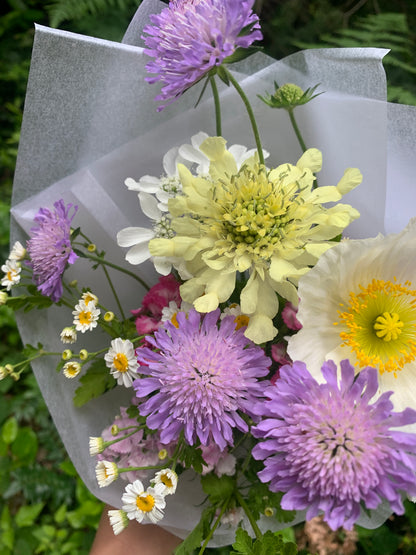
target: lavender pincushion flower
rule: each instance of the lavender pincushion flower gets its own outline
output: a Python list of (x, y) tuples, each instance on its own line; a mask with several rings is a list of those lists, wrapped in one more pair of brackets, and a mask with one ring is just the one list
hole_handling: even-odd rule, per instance
[[(162, 86), (161, 94), (154, 99), (166, 102), (159, 110), (171, 103), (212, 69), (218, 66), (238, 48), (248, 48), (254, 41), (262, 39), (258, 18), (252, 11), (254, 0), (174, 0), (159, 14), (150, 16), (153, 25), (148, 25), (143, 29), (147, 36), (142, 37), (146, 45), (145, 53), (155, 59), (146, 66), (147, 71), (156, 75), (145, 79), (151, 84), (161, 80)], [(244, 28), (246, 32), (240, 35)], [(247, 31), (248, 26), (252, 27)]]
[(392, 429), (416, 422), (416, 411), (409, 408), (400, 413), (392, 412), (391, 392), (384, 393), (373, 404), (369, 403), (378, 390), (377, 369), (366, 367), (354, 380), (354, 367), (345, 359), (341, 364), (341, 377), (338, 385), (336, 365), (331, 361), (325, 363), (321, 369), (326, 383), (318, 384), (301, 361), (282, 367), (280, 379), (265, 392), (266, 402), (256, 404), (255, 412), (264, 418), (253, 430), (254, 437), (266, 439), (255, 446), (253, 456), (264, 461), (265, 468), (258, 474), (262, 482), (270, 482), (270, 491), (285, 492), (281, 504), (285, 510), (306, 510), (307, 521), (323, 511), (325, 520), (334, 531), (341, 526), (350, 529), (360, 516), (361, 505), (373, 510), (386, 498), (393, 512), (403, 515), (402, 492), (414, 496), (416, 491), (416, 435)]
[[(39, 225), (31, 229), (31, 237), (27, 244), (27, 250), (30, 257), (29, 264), (32, 268), (34, 281), (39, 291), (44, 295), (50, 297), (53, 302), (59, 301), (63, 293), (62, 276), (68, 263), (73, 264), (78, 257), (72, 249), (71, 242), (71, 223), (78, 207), (71, 204), (65, 206), (65, 202), (61, 199), (54, 203), (54, 211), (41, 207), (33, 220)], [(70, 213), (73, 207), (72, 216)]]
[(135, 380), (134, 385), (137, 397), (142, 398), (151, 395), (139, 407), (140, 414), (147, 416), (147, 427), (159, 430), (162, 443), (168, 443), (178, 438), (182, 430), (188, 444), (192, 445), (199, 439), (204, 446), (213, 440), (222, 451), (228, 444), (233, 445), (233, 427), (247, 433), (248, 425), (238, 412), (251, 415), (252, 404), (263, 395), (264, 383), (257, 380), (267, 375), (271, 362), (260, 347), (256, 346), (244, 336), (244, 329), (236, 330), (233, 317), (227, 317), (218, 323), (220, 311), (216, 310), (203, 316), (193, 309), (186, 315), (183, 311), (177, 314), (178, 329), (169, 321), (155, 332), (154, 337), (145, 337), (157, 352), (145, 347), (137, 350), (138, 362), (147, 366), (141, 366), (141, 374), (147, 373), (149, 377)]

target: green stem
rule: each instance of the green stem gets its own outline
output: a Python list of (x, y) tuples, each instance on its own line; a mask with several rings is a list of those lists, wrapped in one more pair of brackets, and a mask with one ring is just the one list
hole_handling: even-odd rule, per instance
[(146, 290), (150, 290), (150, 286), (143, 280), (138, 276), (132, 272), (122, 267), (111, 262), (105, 260), (105, 259), (94, 256), (88, 253), (85, 253), (86, 258), (90, 259), (91, 261), (111, 267), (119, 271), (128, 275), (138, 281)]
[(220, 521), (228, 506), (230, 499), (230, 497), (228, 497), (221, 507), (221, 510), (214, 524), (204, 542), (198, 554), (199, 555), (203, 555), (204, 552), (216, 529), (219, 525)]
[(299, 128), (296, 121), (293, 108), (292, 109), (288, 109), (288, 111), (291, 123), (294, 130), (299, 143), (301, 147), (304, 153), (307, 149), (306, 145), (304, 141)]
[(125, 315), (118, 296), (111, 279), (107, 269), (104, 265), (103, 270), (107, 279), (108, 282), (111, 289), (117, 305), (122, 319), (124, 322), (125, 318)]
[[(135, 430), (119, 438), (117, 438), (113, 440), (105, 441), (104, 444), (104, 448), (106, 448), (127, 438), (132, 436), (144, 428), (146, 427), (144, 426), (134, 426)], [(122, 430), (124, 429), (120, 429), (120, 431)], [(126, 429), (128, 428), (123, 428)]]
[(229, 80), (232, 84), (241, 98), (246, 108), (249, 117), (253, 132), (255, 140), (258, 153), (259, 159), (260, 164), (264, 165), (264, 157), (259, 133), (254, 115), (254, 113), (247, 97), (237, 81), (225, 66), (222, 66)]
[(239, 504), (243, 509), (247, 516), (255, 534), (257, 539), (261, 539), (262, 538), (262, 534), (253, 515), (250, 510), (246, 502), (238, 490), (236, 490), (235, 495), (237, 500)]
[(221, 111), (220, 102), (217, 85), (216, 84), (215, 78), (212, 74), (209, 79), (210, 79), (210, 82), (212, 90), (214, 101), (215, 108), (216, 126), (216, 135), (218, 136), (222, 136), (221, 115)]
[(155, 469), (162, 470), (166, 468), (166, 466), (158, 466), (154, 465), (156, 466), (149, 466), (135, 467), (119, 468), (117, 469), (119, 473), (121, 473), (133, 471), (146, 470)]

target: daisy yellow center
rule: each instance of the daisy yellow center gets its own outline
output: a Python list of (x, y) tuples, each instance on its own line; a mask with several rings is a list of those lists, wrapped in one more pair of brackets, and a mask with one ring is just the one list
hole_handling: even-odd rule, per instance
[(78, 366), (74, 364), (72, 364), (68, 366), (66, 370), (69, 375), (77, 375), (78, 371)]
[(153, 508), (155, 504), (155, 500), (153, 496), (149, 494), (146, 495), (136, 496), (136, 505), (139, 510), (143, 512), (150, 512)]
[(97, 298), (95, 296), (88, 294), (87, 293), (84, 300), (87, 305), (90, 302), (97, 302)]
[(92, 320), (92, 316), (91, 311), (81, 311), (79, 315), (79, 322), (84, 325), (86, 324), (90, 324)]
[(416, 359), (416, 290), (411, 289), (411, 282), (406, 282), (402, 284), (394, 281), (374, 280), (365, 287), (360, 286), (360, 293), (350, 293), (350, 301), (348, 306), (341, 305), (344, 310), (339, 312), (340, 323), (344, 329), (340, 334), (343, 346), (347, 346), (355, 353), (358, 367), (370, 366), (377, 367), (381, 374), (385, 371), (396, 373), (409, 363)]
[(127, 357), (124, 353), (118, 353), (113, 357), (113, 362), (114, 366), (117, 371), (123, 373), (128, 371), (129, 365)]
[(179, 328), (179, 324), (177, 320), (177, 313), (174, 313), (172, 317), (171, 318), (171, 323), (177, 328)]
[(170, 488), (173, 486), (173, 482), (172, 481), (167, 474), (162, 474), (160, 478), (161, 482), (167, 487)]
[(15, 270), (11, 270), (7, 272), (7, 278), (10, 282), (11, 281), (16, 277), (17, 273)]
[(234, 321), (236, 324), (236, 328), (237, 330), (243, 327), (244, 327), (248, 326), (249, 322), (249, 316), (241, 314), (242, 315), (238, 315), (234, 320)]
[(293, 197), (297, 191), (297, 187), (285, 189), (269, 180), (266, 170), (262, 169), (255, 171), (243, 166), (238, 174), (232, 177), (230, 183), (220, 183), (215, 192), (215, 200), (219, 209), (220, 217), (213, 225), (217, 230), (217, 235), (227, 242), (231, 242), (237, 250), (243, 250), (251, 254), (268, 260), (274, 252), (274, 246), (286, 236), (286, 226), (291, 222), (290, 208), (296, 201)]

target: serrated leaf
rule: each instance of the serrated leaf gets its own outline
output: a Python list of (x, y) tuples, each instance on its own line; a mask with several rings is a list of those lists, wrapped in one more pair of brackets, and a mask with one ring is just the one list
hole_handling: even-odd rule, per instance
[(200, 521), (183, 542), (178, 546), (174, 552), (174, 555), (192, 555), (195, 549), (199, 548), (209, 532), (211, 523), (215, 513), (215, 507), (209, 506), (202, 513)]
[(117, 382), (110, 373), (103, 359), (98, 359), (92, 363), (85, 373), (80, 379), (81, 386), (75, 391), (74, 404), (76, 407), (80, 407), (92, 399), (100, 396), (104, 393), (114, 388)]
[(209, 497), (211, 502), (214, 504), (216, 504), (231, 496), (235, 488), (235, 482), (233, 478), (229, 476), (224, 475), (220, 477), (216, 476), (213, 472), (201, 477), (201, 484), (204, 491)]
[(231, 552), (231, 555), (249, 554), (252, 553), (252, 540), (247, 531), (239, 527), (236, 531), (236, 540), (232, 546), (236, 551)]
[(185, 468), (193, 468), (197, 473), (201, 474), (203, 469), (204, 461), (202, 454), (202, 449), (187, 445), (181, 452), (181, 461)]

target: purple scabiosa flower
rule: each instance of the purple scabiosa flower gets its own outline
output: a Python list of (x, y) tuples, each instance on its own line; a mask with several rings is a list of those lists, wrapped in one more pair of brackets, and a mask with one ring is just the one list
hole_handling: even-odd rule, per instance
[[(54, 211), (41, 207), (33, 220), (39, 225), (31, 229), (31, 237), (27, 244), (27, 248), (30, 258), (29, 264), (33, 271), (33, 279), (39, 291), (44, 295), (50, 297), (53, 302), (59, 301), (63, 293), (62, 276), (67, 264), (73, 264), (78, 257), (72, 249), (71, 245), (70, 232), (71, 223), (78, 207), (71, 204), (65, 206), (65, 202), (61, 199), (54, 203)], [(70, 213), (73, 207), (72, 216)]]
[(180, 311), (177, 315), (177, 328), (168, 320), (153, 336), (145, 338), (158, 352), (145, 347), (137, 351), (138, 360), (146, 366), (141, 367), (141, 374), (146, 374), (150, 377), (138, 379), (134, 383), (137, 397), (141, 398), (152, 395), (139, 406), (139, 414), (147, 416), (147, 427), (159, 430), (162, 443), (168, 443), (178, 438), (182, 430), (187, 443), (192, 445), (199, 439), (204, 446), (213, 440), (222, 451), (228, 444), (233, 445), (233, 428), (248, 432), (248, 425), (238, 412), (250, 414), (253, 404), (263, 393), (265, 384), (257, 379), (266, 376), (271, 362), (260, 347), (256, 346), (244, 336), (244, 329), (236, 330), (233, 317), (228, 317), (219, 322), (220, 310), (213, 311), (203, 316), (192, 308), (188, 314)]
[[(157, 110), (161, 110), (167, 105), (171, 103), (212, 69), (218, 66), (238, 48), (248, 48), (254, 41), (262, 39), (258, 18), (252, 11), (254, 0), (174, 0), (159, 14), (150, 16), (153, 25), (147, 25), (144, 29), (145, 53), (155, 59), (146, 66), (147, 71), (156, 75), (146, 79), (149, 83), (162, 82), (162, 92), (155, 99), (166, 103)], [(251, 26), (250, 30), (244, 29)]]
[(282, 367), (280, 379), (265, 392), (266, 401), (255, 405), (254, 411), (264, 418), (252, 431), (255, 437), (266, 439), (253, 448), (253, 457), (264, 460), (265, 469), (258, 473), (261, 481), (270, 483), (270, 491), (285, 492), (281, 504), (285, 510), (306, 510), (307, 521), (323, 511), (325, 521), (334, 530), (342, 526), (350, 530), (360, 516), (361, 505), (374, 510), (385, 498), (393, 511), (401, 515), (404, 511), (401, 492), (416, 495), (416, 435), (392, 429), (416, 422), (416, 411), (409, 408), (399, 413), (392, 412), (391, 392), (383, 393), (375, 402), (369, 403), (378, 390), (377, 369), (366, 367), (354, 380), (354, 367), (345, 359), (341, 364), (341, 376), (338, 384), (336, 364), (329, 360), (321, 368), (326, 383), (318, 384), (301, 361)]

